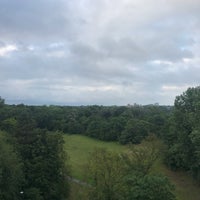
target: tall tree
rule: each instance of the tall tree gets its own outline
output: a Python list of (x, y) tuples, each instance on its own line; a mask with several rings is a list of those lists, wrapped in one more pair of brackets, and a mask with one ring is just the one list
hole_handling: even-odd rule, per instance
[(1, 95), (0, 98), (0, 107), (4, 106), (5, 102), (5, 100), (1, 98)]
[(193, 88), (189, 88), (181, 95), (176, 97), (174, 107), (175, 105), (173, 120), (174, 118), (173, 127), (169, 133), (172, 140), (168, 141), (168, 147), (169, 147), (166, 159), (171, 168), (176, 169), (182, 169), (191, 171), (194, 177), (200, 182), (200, 158), (199, 153), (200, 139), (200, 127), (199, 123), (200, 119), (200, 86)]
[(149, 133), (151, 133), (151, 125), (150, 123), (143, 120), (140, 120), (132, 119), (128, 121), (123, 132), (122, 133), (119, 139), (120, 143), (124, 144), (131, 143), (137, 144), (141, 142), (144, 138), (148, 136)]
[(67, 180), (68, 171), (65, 165), (66, 158), (65, 153), (63, 147), (64, 142), (61, 134), (56, 132), (54, 133), (48, 132), (45, 130), (36, 129), (30, 130), (26, 130), (27, 126), (27, 123), (25, 128), (20, 129), (16, 135), (18, 149), (22, 158), (24, 165), (23, 169), (25, 177), (24, 195), (25, 199), (36, 200), (61, 200), (66, 198), (68, 194), (69, 188)]
[(124, 191), (124, 186), (122, 181), (123, 177), (123, 164), (119, 156), (104, 149), (96, 149), (91, 155), (88, 167), (88, 176), (89, 182), (91, 185), (89, 193), (89, 199), (94, 200), (116, 200), (120, 199), (122, 200), (125, 198), (123, 197)]
[(6, 133), (0, 132), (0, 199), (5, 200), (19, 200), (22, 198), (23, 192), (23, 183), (24, 179), (22, 169), (22, 163), (19, 157), (15, 151), (12, 145), (9, 141), (8, 137)]

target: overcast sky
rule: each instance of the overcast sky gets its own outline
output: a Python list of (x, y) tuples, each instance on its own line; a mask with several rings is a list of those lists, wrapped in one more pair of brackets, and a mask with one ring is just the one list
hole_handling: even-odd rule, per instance
[(158, 103), (162, 105), (173, 105), (175, 97), (183, 92), (188, 88), (199, 85), (200, 77), (200, 0), (195, 0), (0, 0), (0, 96), (5, 99), (7, 103), (79, 105), (99, 104), (104, 105), (123, 105), (136, 103), (141, 104), (147, 104)]

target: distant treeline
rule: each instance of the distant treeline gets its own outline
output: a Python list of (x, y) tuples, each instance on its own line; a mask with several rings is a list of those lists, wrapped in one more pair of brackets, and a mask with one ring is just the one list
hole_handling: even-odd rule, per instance
[(167, 130), (169, 116), (171, 115), (173, 108), (172, 106), (165, 106), (151, 105), (143, 106), (139, 105), (129, 106), (96, 106), (98, 105), (90, 106), (79, 106), (75, 107), (69, 106), (28, 106), (21, 104), (19, 105), (5, 105), (0, 111), (0, 128), (7, 131), (12, 131), (20, 119), (25, 118), (29, 119), (34, 125), (36, 127), (40, 129), (45, 129), (49, 131), (59, 131), (70, 134), (80, 134), (89, 136), (98, 139), (106, 141), (118, 141), (122, 144), (133, 143), (139, 143), (147, 136), (152, 133), (160, 137), (166, 134)]

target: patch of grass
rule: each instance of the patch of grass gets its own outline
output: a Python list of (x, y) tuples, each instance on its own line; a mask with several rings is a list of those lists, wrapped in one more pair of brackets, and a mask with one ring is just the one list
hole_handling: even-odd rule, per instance
[(70, 135), (66, 134), (64, 135), (65, 145), (65, 149), (69, 155), (70, 159), (71, 170), (72, 176), (78, 179), (83, 180), (84, 176), (84, 167), (88, 160), (89, 154), (96, 148), (104, 148), (110, 151), (112, 151), (118, 153), (125, 151), (126, 147), (121, 145), (116, 142), (106, 142), (90, 138), (85, 136), (79, 135)]
[(161, 172), (163, 172), (171, 181), (175, 186), (176, 190), (176, 192), (177, 200), (200, 200), (200, 186), (194, 181), (190, 175), (184, 172), (175, 172), (168, 169), (163, 165), (161, 165), (160, 168)]
[(161, 158), (158, 160), (157, 160), (154, 166), (153, 171), (159, 173), (161, 173), (168, 177), (171, 182), (175, 187), (175, 194), (177, 198), (177, 200), (200, 200), (200, 186), (194, 181), (190, 175), (185, 172), (177, 171), (172, 171), (166, 167), (163, 163)]

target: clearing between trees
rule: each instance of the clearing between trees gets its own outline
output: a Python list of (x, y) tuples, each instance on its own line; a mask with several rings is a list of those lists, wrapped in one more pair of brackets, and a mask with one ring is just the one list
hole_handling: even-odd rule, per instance
[[(104, 148), (109, 151), (119, 153), (127, 151), (127, 146), (118, 144), (117, 142), (105, 142), (90, 138), (86, 136), (78, 135), (69, 135), (64, 135), (65, 144), (65, 148), (68, 153), (71, 167), (72, 171), (72, 177), (79, 180), (84, 180), (85, 172), (85, 167), (87, 163), (89, 155), (93, 152), (95, 148)], [(156, 164), (156, 165), (154, 170), (167, 176), (170, 180), (175, 186), (176, 195), (178, 200), (199, 200), (200, 194), (200, 188), (189, 175), (183, 172), (174, 172), (168, 169), (159, 161)], [(74, 181), (71, 185), (71, 200), (75, 200), (81, 197), (84, 200), (84, 186), (80, 185)]]

